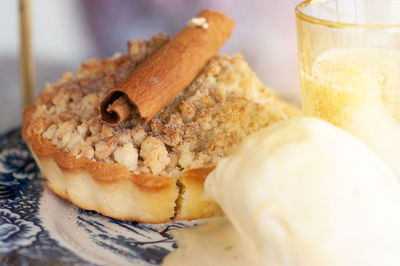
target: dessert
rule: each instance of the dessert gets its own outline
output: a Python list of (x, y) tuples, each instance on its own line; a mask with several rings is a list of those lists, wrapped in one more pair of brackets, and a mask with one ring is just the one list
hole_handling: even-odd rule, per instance
[(317, 118), (300, 117), (291, 119), (277, 123), (248, 136), (231, 156), (220, 160), (215, 170), (210, 174), (205, 183), (205, 190), (220, 205), (230, 222), (214, 220), (203, 226), (193, 229), (181, 229), (172, 235), (178, 236), (178, 248), (165, 261), (165, 265), (264, 265), (351, 266), (400, 265), (400, 231), (398, 227), (400, 220), (400, 186), (394, 174), (366, 145), (349, 133)]
[(110, 89), (114, 88), (168, 41), (168, 36), (159, 34), (152, 37), (150, 41), (138, 40), (128, 42), (128, 54), (117, 54), (110, 58), (101, 60), (95, 59), (82, 64), (75, 75), (66, 72), (56, 84), (47, 84), (33, 106), (25, 109), (24, 116), (23, 136), (50, 188), (57, 194), (84, 209), (93, 210), (113, 218), (155, 223), (166, 222), (172, 218), (177, 220), (192, 219), (214, 215), (220, 212), (219, 206), (204, 195), (203, 185), (205, 178), (219, 160), (235, 151), (242, 139), (253, 132), (272, 123), (301, 114), (297, 109), (279, 98), (269, 89), (263, 86), (240, 55), (233, 56), (217, 55), (210, 59), (195, 79), (152, 119), (145, 125), (139, 116), (132, 114), (115, 127), (103, 122), (100, 116), (100, 104)]

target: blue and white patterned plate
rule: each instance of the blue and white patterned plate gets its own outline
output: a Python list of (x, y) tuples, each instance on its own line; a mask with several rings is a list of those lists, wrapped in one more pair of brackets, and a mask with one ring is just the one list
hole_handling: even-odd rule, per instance
[(175, 248), (176, 244), (168, 233), (169, 229), (191, 226), (196, 223), (183, 223), (179, 222), (157, 225), (144, 224), (133, 222), (124, 222), (105, 217), (97, 213), (80, 209), (54, 195), (47, 187), (29, 151), (21, 138), (19, 129), (0, 135), (0, 264), (15, 265), (130, 265), (159, 265), (167, 254)]

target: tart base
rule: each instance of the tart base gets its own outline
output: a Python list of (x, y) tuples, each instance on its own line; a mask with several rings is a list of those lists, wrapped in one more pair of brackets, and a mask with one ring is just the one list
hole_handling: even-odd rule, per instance
[(106, 216), (122, 220), (129, 220), (141, 222), (158, 223), (169, 222), (174, 215), (175, 209), (175, 202), (178, 196), (178, 188), (175, 186), (169, 186), (157, 191), (146, 190), (140, 187), (129, 178), (120, 178), (111, 182), (99, 180), (92, 177), (89, 172), (81, 169), (72, 170), (68, 171), (62, 170), (52, 158), (40, 158), (31, 150), (34, 158), (42, 174), (46, 179), (51, 190), (61, 197), (86, 210), (94, 210)]

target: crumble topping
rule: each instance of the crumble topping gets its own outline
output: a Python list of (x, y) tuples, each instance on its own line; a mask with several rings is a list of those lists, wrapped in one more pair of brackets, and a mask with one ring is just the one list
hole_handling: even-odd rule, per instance
[(94, 59), (82, 64), (76, 76), (67, 72), (54, 84), (46, 84), (44, 90), (36, 99), (36, 107), (28, 134), (38, 134), (50, 140), (57, 148), (68, 152), (77, 158), (85, 157), (94, 161), (114, 162), (137, 174), (163, 175), (178, 178), (183, 171), (196, 168), (215, 166), (219, 159), (234, 152), (242, 139), (253, 132), (274, 122), (288, 118), (284, 110), (288, 106), (283, 101), (279, 101), (274, 93), (263, 86), (240, 55), (229, 57), (225, 55), (214, 56), (207, 64), (195, 80), (145, 126), (140, 125), (139, 118), (132, 116), (116, 127), (110, 127), (102, 122), (99, 113), (99, 105), (108, 90), (120, 82), (168, 40), (165, 34), (157, 34), (148, 41), (138, 40), (128, 42), (128, 54), (117, 54), (110, 58), (101, 60)]

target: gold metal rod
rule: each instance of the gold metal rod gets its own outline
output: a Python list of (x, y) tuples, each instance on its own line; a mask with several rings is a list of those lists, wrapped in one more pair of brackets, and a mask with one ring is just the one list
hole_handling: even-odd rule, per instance
[(31, 38), (31, 32), (30, 9), (30, 0), (19, 0), (19, 9), (20, 31), (20, 71), (21, 85), (22, 105), (24, 108), (28, 106), (33, 104), (33, 100), (35, 91), (35, 83), (34, 64), (32, 51)]

